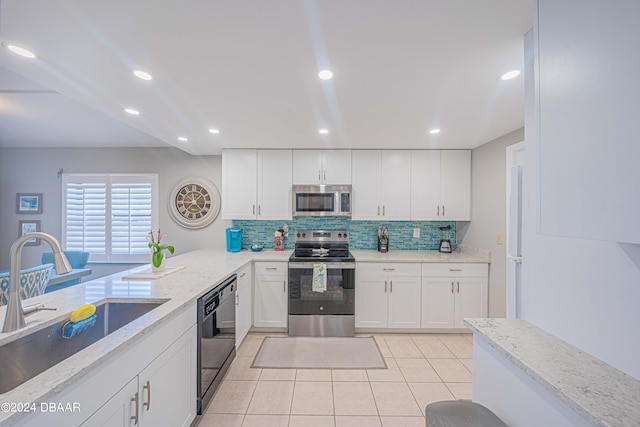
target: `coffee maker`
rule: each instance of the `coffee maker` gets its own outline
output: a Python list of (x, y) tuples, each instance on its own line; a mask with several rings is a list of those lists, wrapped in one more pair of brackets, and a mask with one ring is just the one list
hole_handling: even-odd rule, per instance
[(388, 228), (386, 227), (379, 227), (378, 234), (378, 251), (384, 253), (388, 252), (389, 244)]
[(444, 253), (451, 253), (452, 251), (450, 237), (451, 227), (449, 224), (448, 226), (439, 228), (441, 232), (441, 238), (439, 248), (439, 252)]

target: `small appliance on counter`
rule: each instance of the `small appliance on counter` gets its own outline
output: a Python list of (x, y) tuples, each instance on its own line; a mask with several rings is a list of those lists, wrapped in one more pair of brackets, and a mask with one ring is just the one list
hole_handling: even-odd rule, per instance
[(379, 227), (378, 232), (378, 248), (377, 250), (382, 253), (384, 253), (388, 252), (389, 247), (389, 243), (388, 228), (386, 227)]
[(439, 248), (439, 252), (444, 253), (450, 253), (452, 252), (450, 236), (451, 230), (451, 226), (447, 225), (449, 226), (439, 228), (441, 231), (441, 238)]
[(228, 252), (240, 252), (242, 245), (242, 229), (236, 227), (226, 228), (226, 243)]

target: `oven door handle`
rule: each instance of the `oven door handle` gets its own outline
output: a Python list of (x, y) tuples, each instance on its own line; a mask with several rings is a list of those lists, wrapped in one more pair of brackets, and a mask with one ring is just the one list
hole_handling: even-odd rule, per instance
[(316, 263), (310, 262), (289, 262), (289, 269), (313, 269), (315, 264), (325, 264), (327, 269), (355, 269), (356, 266), (355, 263), (324, 263), (320, 262)]

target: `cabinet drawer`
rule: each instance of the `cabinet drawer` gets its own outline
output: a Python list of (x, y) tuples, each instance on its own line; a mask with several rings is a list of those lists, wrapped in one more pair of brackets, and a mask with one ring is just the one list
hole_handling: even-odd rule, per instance
[(255, 262), (255, 276), (288, 276), (288, 263), (284, 262)]
[(383, 276), (387, 277), (396, 276), (404, 276), (419, 277), (421, 274), (421, 265), (418, 263), (357, 263), (357, 270), (356, 277), (360, 276), (363, 277), (375, 277), (379, 278)]
[(445, 276), (468, 277), (484, 277), (488, 275), (488, 264), (480, 263), (422, 263), (422, 276)]

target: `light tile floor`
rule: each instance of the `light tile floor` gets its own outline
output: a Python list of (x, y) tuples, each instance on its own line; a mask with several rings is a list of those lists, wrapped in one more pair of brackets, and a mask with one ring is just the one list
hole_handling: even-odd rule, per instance
[(389, 369), (357, 370), (263, 369), (250, 367), (264, 337), (283, 334), (250, 333), (242, 344), (221, 386), (200, 422), (199, 427), (247, 427), (251, 426), (270, 427), (370, 427), (424, 427), (424, 408), (431, 402), (455, 399), (472, 399), (472, 334), (357, 334), (361, 336), (374, 336)]

